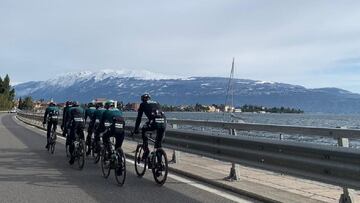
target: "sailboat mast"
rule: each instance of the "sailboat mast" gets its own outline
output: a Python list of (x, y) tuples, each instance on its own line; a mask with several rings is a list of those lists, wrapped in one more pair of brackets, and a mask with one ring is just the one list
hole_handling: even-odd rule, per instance
[(234, 61), (234, 57), (233, 60), (232, 64), (231, 77), (231, 94), (232, 98), (231, 103), (231, 107), (234, 107), (234, 79), (233, 81), (234, 77), (234, 72), (235, 72), (234, 68), (235, 70)]
[[(226, 96), (224, 107), (224, 109), (227, 105), (231, 105), (232, 108), (234, 105), (234, 89), (233, 85), (234, 71), (235, 65), (234, 67), (235, 62), (235, 58), (233, 58), (231, 71), (228, 84)], [(231, 101), (229, 102), (230, 97), (229, 99), (230, 93), (231, 95)], [(225, 108), (224, 111), (225, 113)]]

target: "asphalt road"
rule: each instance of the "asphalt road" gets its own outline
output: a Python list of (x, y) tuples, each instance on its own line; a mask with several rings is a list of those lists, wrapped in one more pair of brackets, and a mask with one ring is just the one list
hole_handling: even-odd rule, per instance
[(64, 142), (59, 139), (56, 150), (54, 155), (50, 155), (44, 148), (46, 139), (43, 131), (27, 126), (16, 120), (13, 115), (5, 114), (0, 114), (0, 202), (108, 202), (164, 202), (168, 203), (183, 202), (253, 202), (253, 200), (209, 186), (180, 177), (175, 174), (172, 174), (165, 185), (161, 187), (157, 186), (152, 178), (152, 174), (148, 172), (143, 178), (138, 178), (134, 171), (134, 167), (131, 163), (127, 163), (127, 177), (124, 187), (117, 186), (113, 174), (107, 179), (103, 179), (100, 166), (93, 164), (89, 158), (85, 164), (85, 168), (81, 171), (76, 168), (69, 165), (65, 155)]

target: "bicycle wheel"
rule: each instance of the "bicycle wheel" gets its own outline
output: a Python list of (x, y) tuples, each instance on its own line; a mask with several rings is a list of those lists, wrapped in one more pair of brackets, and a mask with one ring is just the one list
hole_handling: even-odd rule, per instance
[(118, 184), (121, 186), (124, 184), (126, 177), (126, 158), (125, 154), (122, 149), (118, 149), (116, 153), (116, 158), (115, 173), (115, 178)]
[(136, 174), (140, 177), (141, 177), (145, 174), (147, 165), (147, 159), (143, 160), (142, 161), (142, 157), (144, 153), (143, 146), (142, 144), (138, 144), (136, 149), (135, 156), (135, 168)]
[(50, 138), (50, 150), (51, 154), (54, 154), (56, 142), (56, 134), (55, 133), (57, 132), (53, 131), (52, 130), (52, 134)]
[(110, 166), (110, 160), (107, 160), (104, 158), (108, 156), (108, 152), (107, 152), (104, 147), (101, 151), (101, 167), (103, 175), (104, 178), (108, 178), (110, 174), (111, 167)]
[(153, 158), (152, 163), (153, 161), (154, 165), (152, 169), (153, 176), (157, 184), (162, 185), (166, 182), (167, 177), (168, 173), (168, 161), (167, 156), (164, 150), (160, 148), (161, 149), (157, 149), (155, 154), (156, 154)]
[(50, 150), (51, 154), (54, 154), (55, 148), (55, 142), (51, 144), (50, 145)]
[(78, 160), (78, 166), (80, 170), (83, 169), (85, 162), (85, 141), (83, 140), (82, 139), (79, 143), (79, 145), (77, 149), (78, 150), (77, 154), (78, 158), (77, 162)]

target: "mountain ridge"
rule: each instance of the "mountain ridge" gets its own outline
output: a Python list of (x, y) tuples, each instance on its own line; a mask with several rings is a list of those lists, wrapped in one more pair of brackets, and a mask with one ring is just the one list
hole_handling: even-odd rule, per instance
[[(176, 105), (187, 104), (194, 104), (198, 102), (204, 104), (219, 104), (224, 103), (228, 81), (228, 78), (220, 77), (187, 77), (171, 76), (144, 71), (112, 70), (103, 70), (95, 72), (86, 71), (63, 74), (54, 78), (44, 81), (32, 81), (20, 84), (14, 86), (18, 97), (30, 95), (36, 99), (48, 99), (53, 98), (57, 101), (74, 100), (78, 100), (82, 102), (88, 102), (95, 98), (105, 97), (127, 102), (134, 102), (139, 101), (139, 96), (145, 92), (152, 94), (153, 98), (164, 104)], [(234, 101), (235, 105), (251, 104), (269, 107), (280, 107), (282, 106), (301, 109), (307, 112), (340, 113), (360, 113), (360, 94), (353, 93), (343, 89), (331, 87), (323, 88), (314, 88), (310, 89), (299, 85), (294, 85), (283, 83), (245, 79), (234, 79)]]

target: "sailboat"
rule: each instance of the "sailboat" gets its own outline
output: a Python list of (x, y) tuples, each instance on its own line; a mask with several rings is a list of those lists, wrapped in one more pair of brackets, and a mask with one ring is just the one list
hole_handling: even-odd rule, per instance
[(235, 110), (234, 101), (234, 83), (235, 65), (235, 58), (233, 58), (232, 63), (232, 65), (229, 80), (228, 84), (227, 89), (226, 97), (224, 107), (224, 116), (225, 118), (225, 113), (229, 112), (230, 113), (231, 121), (234, 122), (235, 120), (242, 123), (244, 122), (242, 118), (241, 117), (234, 114)]
[[(228, 84), (226, 97), (225, 101), (224, 112), (224, 120), (225, 118), (226, 110), (226, 106), (229, 105), (230, 111), (229, 111), (231, 119), (231, 123), (232, 122), (244, 123), (243, 119), (238, 116), (237, 117), (234, 113), (234, 83), (235, 63), (235, 59), (233, 58), (231, 71)], [(239, 166), (234, 162), (233, 162), (231, 167), (229, 176), (225, 177), (224, 179), (228, 181), (235, 181), (239, 179)], [(237, 133), (235, 129), (229, 129), (229, 134), (237, 137)]]

